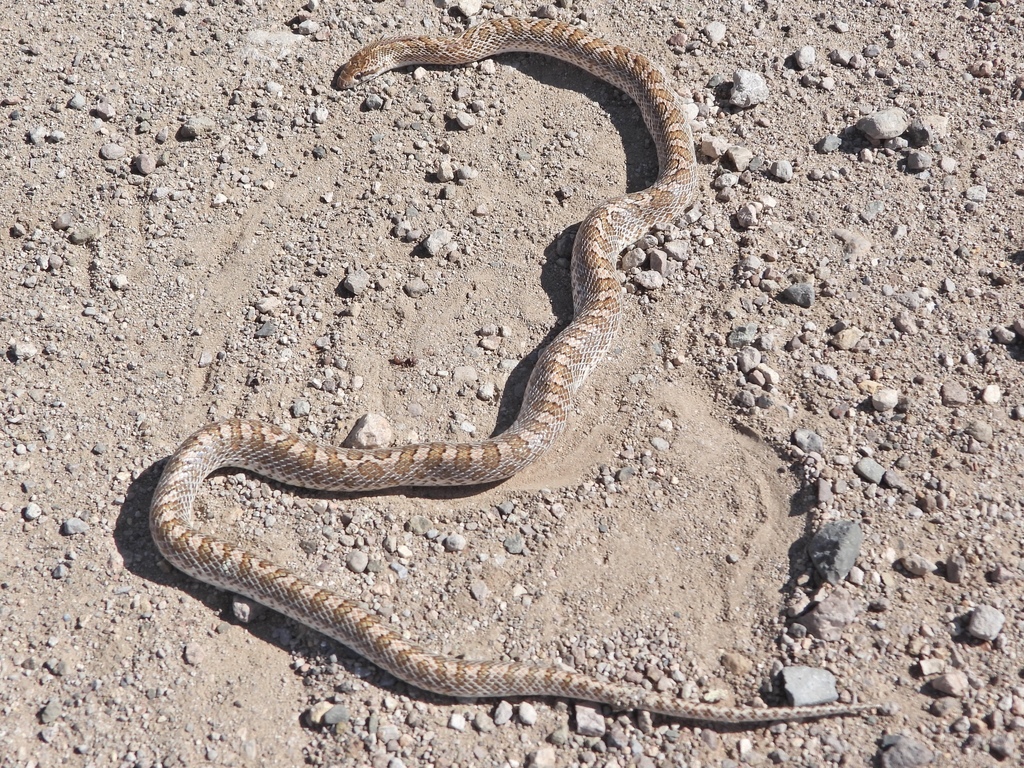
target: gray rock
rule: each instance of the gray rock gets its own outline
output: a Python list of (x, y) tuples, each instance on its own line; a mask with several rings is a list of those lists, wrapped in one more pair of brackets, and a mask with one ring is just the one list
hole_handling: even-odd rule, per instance
[(933, 115), (916, 116), (907, 129), (906, 134), (909, 143), (915, 147), (921, 147), (931, 144), (948, 136), (949, 132), (949, 118), (945, 115)]
[(132, 171), (137, 174), (143, 176), (147, 176), (153, 173), (157, 167), (157, 160), (151, 155), (147, 153), (140, 153), (133, 158), (131, 164)]
[(362, 104), (363, 109), (369, 111), (373, 111), (382, 109), (384, 101), (378, 94), (372, 93), (366, 96)]
[(105, 160), (118, 160), (122, 158), (126, 155), (126, 149), (122, 146), (115, 143), (108, 143), (101, 146), (99, 153), (101, 158)]
[(503, 543), (505, 550), (510, 554), (518, 555), (523, 553), (525, 545), (523, 538), (520, 534), (516, 533), (506, 538)]
[(946, 564), (946, 578), (951, 583), (961, 583), (965, 575), (967, 563), (964, 556), (958, 554), (950, 557)]
[(787, 699), (792, 706), (808, 706), (831, 703), (838, 700), (835, 677), (827, 670), (803, 666), (791, 666), (783, 669), (782, 674), (782, 682)]
[(816, 52), (814, 46), (803, 46), (793, 54), (793, 62), (796, 69), (801, 70), (807, 70), (815, 64), (816, 58)]
[(967, 676), (963, 671), (955, 670), (939, 676), (930, 681), (931, 686), (937, 691), (946, 695), (958, 698), (962, 698), (970, 692), (970, 684)]
[(428, 285), (421, 277), (416, 277), (406, 282), (402, 290), (411, 298), (418, 298), (426, 294), (430, 290)]
[(762, 356), (759, 350), (752, 346), (748, 346), (741, 349), (736, 356), (736, 364), (739, 371), (745, 374), (749, 373), (757, 367), (762, 362)]
[(784, 302), (796, 305), (802, 308), (809, 308), (813, 305), (815, 298), (815, 292), (814, 287), (811, 283), (803, 282), (792, 284), (785, 288), (779, 295), (779, 299)]
[(575, 706), (576, 722), (576, 732), (582, 736), (593, 737), (599, 737), (604, 735), (605, 731), (605, 720), (598, 707), (595, 705), (577, 702)]
[(429, 235), (423, 243), (423, 247), (428, 254), (433, 257), (439, 255), (442, 251), (453, 239), (452, 233), (445, 229), (441, 228), (434, 231)]
[(878, 142), (898, 137), (906, 130), (910, 123), (909, 118), (904, 110), (898, 107), (892, 107), (861, 118), (856, 125), (857, 129), (871, 140)]
[(806, 453), (814, 452), (820, 454), (824, 453), (824, 441), (819, 435), (811, 430), (804, 428), (798, 428), (791, 434), (791, 442)]
[(349, 448), (366, 449), (390, 445), (393, 440), (393, 431), (386, 416), (378, 413), (367, 413), (359, 418), (353, 428), (343, 442), (344, 446)]
[(363, 573), (366, 569), (369, 563), (369, 559), (367, 554), (360, 550), (351, 550), (346, 559), (346, 566), (352, 573)]
[(994, 640), (1000, 633), (1005, 623), (1005, 617), (1003, 613), (994, 607), (986, 605), (979, 605), (973, 610), (968, 627), (969, 634), (978, 639), (989, 641)]
[(872, 395), (871, 400), (872, 406), (875, 411), (882, 413), (891, 411), (899, 404), (899, 392), (889, 388), (880, 388)]
[(909, 152), (906, 159), (906, 168), (913, 172), (917, 172), (929, 169), (933, 164), (933, 160), (931, 155), (925, 152), (917, 151)]
[(992, 441), (994, 434), (992, 426), (986, 422), (979, 420), (973, 420), (966, 425), (964, 430), (966, 434), (983, 444), (988, 444)]
[(406, 529), (415, 535), (424, 535), (431, 527), (431, 523), (429, 519), (421, 515), (413, 515), (407, 522)]
[(827, 641), (837, 641), (841, 639), (843, 629), (854, 621), (863, 608), (859, 602), (840, 594), (834, 594), (819, 604), (813, 611), (801, 618), (800, 622), (812, 636)]
[(293, 417), (298, 418), (304, 417), (309, 415), (311, 411), (311, 405), (309, 401), (304, 399), (296, 399), (292, 404), (290, 410)]
[(335, 725), (342, 722), (347, 722), (349, 719), (349, 714), (347, 708), (341, 704), (335, 704), (322, 715), (321, 722), (325, 725)]
[(839, 150), (842, 144), (842, 142), (839, 136), (833, 134), (829, 134), (824, 137), (817, 143), (816, 148), (819, 153), (824, 154), (832, 153)]
[(793, 177), (794, 173), (792, 163), (787, 160), (778, 160), (771, 163), (769, 169), (769, 173), (777, 180), (783, 182), (789, 182)]
[(355, 296), (359, 296), (368, 288), (370, 281), (370, 276), (365, 270), (359, 269), (354, 269), (348, 273), (343, 282), (343, 287)]
[(456, 533), (452, 533), (445, 537), (443, 544), (444, 549), (448, 552), (458, 552), (464, 550), (467, 544), (466, 538), (460, 534)]
[(178, 137), (183, 140), (193, 140), (212, 133), (216, 130), (216, 124), (213, 119), (202, 116), (198, 116), (189, 119), (179, 128)]
[(86, 533), (89, 529), (88, 524), (78, 518), (70, 518), (65, 520), (61, 527), (61, 533), (66, 536), (72, 536)]
[(730, 104), (743, 108), (748, 108), (766, 101), (770, 94), (768, 87), (762, 75), (748, 70), (739, 69), (734, 72), (733, 79), (733, 88), (730, 97)]
[(940, 386), (940, 395), (943, 405), (950, 407), (957, 407), (969, 404), (973, 400), (967, 389), (954, 380), (948, 380)]
[(883, 751), (880, 760), (881, 768), (920, 768), (931, 763), (935, 760), (935, 753), (922, 743), (912, 738), (900, 734), (893, 737), (886, 737), (887, 743), (883, 742)]
[(880, 485), (884, 476), (885, 470), (877, 461), (870, 457), (864, 457), (857, 462), (854, 466), (854, 472), (865, 481)]
[(752, 345), (758, 331), (758, 326), (755, 322), (736, 326), (729, 334), (727, 341), (729, 347), (736, 349)]
[(808, 544), (807, 551), (809, 557), (821, 577), (833, 585), (841, 583), (849, 574), (856, 561), (863, 542), (863, 533), (859, 522), (851, 520), (839, 520), (825, 523)]
[(901, 558), (901, 562), (904, 568), (913, 576), (922, 577), (934, 572), (935, 568), (935, 564), (926, 558), (916, 553), (912, 553)]

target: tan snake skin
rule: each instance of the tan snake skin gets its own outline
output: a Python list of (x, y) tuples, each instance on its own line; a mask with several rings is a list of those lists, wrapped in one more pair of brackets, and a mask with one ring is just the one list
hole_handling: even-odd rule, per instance
[(538, 52), (568, 62), (620, 87), (635, 100), (657, 145), (661, 173), (651, 188), (604, 203), (589, 214), (579, 228), (571, 258), (575, 319), (542, 352), (530, 378), (518, 418), (504, 434), (475, 443), (429, 443), (363, 451), (336, 448), (305, 441), (272, 425), (235, 419), (207, 426), (189, 438), (167, 462), (152, 502), (150, 529), (161, 554), (173, 565), (197, 579), (256, 600), (339, 641), (402, 680), (425, 690), (458, 697), (550, 696), (605, 703), (617, 710), (647, 710), (698, 722), (758, 723), (860, 713), (875, 709), (873, 704), (834, 704), (794, 708), (736, 708), (684, 701), (669, 695), (532, 663), (466, 660), (434, 653), (406, 640), (358, 604), (308, 582), (280, 566), (193, 528), (193, 503), (205, 476), (221, 467), (240, 467), (297, 487), (335, 491), (363, 491), (402, 486), (457, 486), (502, 481), (535, 461), (562, 433), (573, 396), (608, 348), (619, 324), (624, 292), (614, 276), (617, 255), (656, 224), (677, 218), (695, 197), (697, 178), (691, 131), (663, 72), (646, 57), (556, 21), (508, 19), (485, 22), (452, 39), (404, 38), (380, 41), (358, 52), (335, 74), (334, 87), (349, 88), (391, 69), (411, 64), (462, 64), (510, 51)]

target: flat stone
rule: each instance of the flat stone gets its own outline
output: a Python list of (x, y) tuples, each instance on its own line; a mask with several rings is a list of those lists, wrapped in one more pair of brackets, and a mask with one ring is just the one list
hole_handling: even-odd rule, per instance
[(576, 732), (582, 736), (593, 737), (599, 737), (604, 735), (605, 731), (605, 721), (604, 717), (597, 706), (580, 702), (575, 703), (576, 725)]
[(901, 735), (895, 735), (890, 743), (883, 745), (880, 762), (882, 768), (919, 768), (932, 763), (935, 759), (935, 753), (925, 745), (913, 738)]
[(827, 670), (804, 666), (791, 666), (783, 668), (782, 679), (783, 687), (790, 705), (795, 706), (808, 706), (831, 703), (838, 700), (835, 677)]
[(61, 533), (66, 536), (73, 536), (86, 533), (89, 529), (88, 524), (78, 518), (70, 518), (65, 520), (61, 527)]
[(967, 389), (954, 380), (947, 380), (940, 386), (940, 396), (943, 405), (950, 407), (957, 407), (969, 404), (973, 398)]
[(368, 413), (360, 417), (343, 443), (345, 447), (361, 449), (368, 449), (390, 445), (393, 440), (393, 432), (387, 417), (378, 413)]
[(126, 156), (126, 149), (121, 145), (114, 143), (108, 143), (101, 146), (99, 153), (101, 158), (105, 160), (118, 160)]
[(921, 577), (934, 572), (935, 568), (935, 564), (930, 560), (918, 554), (909, 554), (900, 559), (904, 569), (914, 576)]
[(964, 697), (970, 690), (969, 680), (963, 671), (955, 670), (939, 676), (931, 680), (931, 686), (937, 691), (944, 694), (958, 698)]
[(879, 142), (898, 137), (906, 130), (910, 123), (910, 119), (905, 111), (898, 107), (892, 107), (861, 118), (856, 125), (857, 129), (871, 140)]
[(202, 116), (197, 116), (187, 120), (178, 130), (178, 137), (182, 140), (194, 140), (214, 132), (217, 126), (214, 120), (210, 118)]
[(788, 285), (779, 295), (779, 299), (784, 302), (796, 305), (802, 308), (809, 308), (813, 305), (815, 298), (815, 292), (814, 287), (811, 283), (803, 282)]
[(858, 557), (863, 541), (863, 531), (858, 521), (850, 520), (839, 520), (825, 523), (808, 544), (807, 552), (815, 568), (824, 580), (834, 585), (838, 585), (848, 576)]
[(880, 485), (884, 477), (885, 469), (876, 461), (870, 457), (863, 457), (853, 467), (855, 473), (864, 480), (868, 482)]

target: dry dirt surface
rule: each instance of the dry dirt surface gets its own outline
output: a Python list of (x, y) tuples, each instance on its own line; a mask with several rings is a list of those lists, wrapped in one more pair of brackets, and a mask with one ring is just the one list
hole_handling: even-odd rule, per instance
[[(0, 362), (0, 766), (713, 766), (1019, 765), (1024, 715), (1022, 567), (1024, 563), (1024, 251), (1024, 8), (1007, 2), (569, 2), (553, 6), (490, 3), (203, 0), (7, 3), (0, 13), (0, 326), (4, 355)], [(395, 71), (351, 92), (330, 89), (334, 69), (363, 44), (390, 34), (448, 35), (500, 15), (556, 17), (644, 53), (661, 66), (691, 111), (701, 162), (697, 205), (621, 255), (627, 318), (612, 350), (581, 392), (567, 432), (542, 463), (497, 487), (337, 497), (276, 485), (234, 469), (211, 478), (201, 497), (200, 524), (358, 600), (428, 647), (470, 657), (539, 660), (704, 701), (764, 706), (811, 698), (888, 702), (885, 714), (743, 729), (710, 727), (552, 700), (452, 700), (407, 686), (320, 634), (186, 577), (161, 560), (147, 532), (148, 505), (164, 459), (194, 430), (220, 417), (255, 417), (337, 445), (364, 413), (386, 414), (385, 442), (483, 437), (511, 422), (535, 353), (571, 316), (567, 267), (574, 227), (596, 203), (653, 181), (657, 155), (633, 104), (614, 88), (558, 62), (516, 53), (471, 66)], [(808, 543), (839, 530), (837, 569), (811, 562)]]

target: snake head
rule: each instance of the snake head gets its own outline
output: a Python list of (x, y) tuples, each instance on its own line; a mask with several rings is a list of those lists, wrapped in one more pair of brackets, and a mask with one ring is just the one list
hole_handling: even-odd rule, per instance
[(371, 46), (357, 52), (344, 64), (336, 71), (332, 85), (337, 90), (342, 90), (354, 88), (390, 69), (383, 64), (375, 46)]

